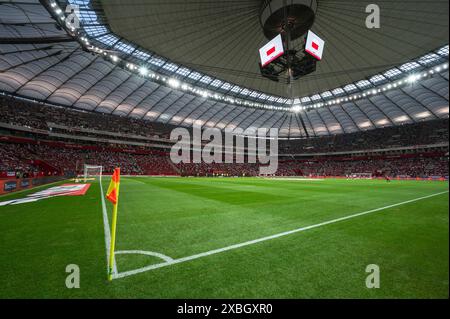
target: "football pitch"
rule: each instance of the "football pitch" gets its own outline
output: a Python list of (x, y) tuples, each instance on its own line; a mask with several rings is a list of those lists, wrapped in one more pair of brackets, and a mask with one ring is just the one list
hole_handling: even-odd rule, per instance
[[(355, 180), (319, 180), (240, 178), (179, 178), (121, 177), (116, 250), (117, 274), (112, 282), (107, 282), (107, 251), (104, 212), (110, 225), (112, 207), (108, 201), (102, 201), (100, 194), (108, 189), (109, 179), (104, 177), (102, 185), (94, 181), (85, 196), (55, 197), (34, 202), (0, 207), (0, 298), (449, 298), (449, 216), (448, 182)], [(66, 266), (72, 264), (80, 267), (80, 289), (66, 288)], [(380, 268), (380, 289), (366, 288), (366, 267), (373, 264)], [(0, 196), (0, 202), (25, 196), (38, 190)]]

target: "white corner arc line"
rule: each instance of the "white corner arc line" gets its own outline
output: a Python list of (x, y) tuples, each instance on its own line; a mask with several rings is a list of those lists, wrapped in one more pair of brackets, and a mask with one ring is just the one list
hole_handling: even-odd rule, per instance
[(448, 193), (450, 191), (445, 191), (402, 202), (378, 208), (342, 217), (316, 224), (299, 228), (265, 237), (260, 238), (253, 240), (205, 252), (172, 260), (173, 261), (155, 264), (141, 268), (120, 273), (113, 275), (113, 279), (118, 279), (134, 275), (156, 269), (192, 260), (231, 250), (278, 238), (292, 234), (312, 229), (346, 220), (392, 208), (414, 202)]
[[(106, 208), (106, 204), (105, 202), (103, 189), (101, 180), (99, 181), (101, 193), (102, 211), (103, 216), (104, 232), (106, 250), (107, 268), (107, 272), (109, 272), (109, 265), (110, 247), (111, 237), (109, 223)], [(113, 275), (118, 274), (117, 265), (115, 257), (114, 256)]]
[(173, 258), (157, 252), (146, 251), (138, 250), (128, 250), (124, 251), (116, 251), (115, 254), (139, 254), (144, 255), (157, 257), (166, 261), (167, 262), (172, 262), (173, 260)]

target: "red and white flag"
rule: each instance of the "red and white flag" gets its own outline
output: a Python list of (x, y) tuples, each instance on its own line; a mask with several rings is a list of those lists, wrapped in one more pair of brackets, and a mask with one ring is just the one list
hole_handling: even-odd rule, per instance
[(263, 68), (264, 67), (276, 59), (284, 54), (284, 51), (282, 39), (281, 35), (279, 35), (273, 39), (263, 47), (259, 50), (261, 60), (261, 64)]
[(325, 42), (319, 37), (314, 33), (311, 31), (309, 31), (308, 34), (305, 49), (305, 51), (315, 57), (316, 59), (321, 60), (322, 58)]

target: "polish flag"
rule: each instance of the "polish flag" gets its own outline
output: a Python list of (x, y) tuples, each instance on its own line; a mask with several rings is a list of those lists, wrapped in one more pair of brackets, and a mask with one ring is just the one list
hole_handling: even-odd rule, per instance
[(261, 63), (262, 67), (264, 67), (276, 59), (284, 54), (284, 51), (282, 39), (281, 35), (279, 35), (273, 39), (263, 47), (259, 50), (260, 57), (261, 59)]
[(314, 33), (311, 31), (309, 31), (308, 34), (305, 49), (305, 51), (315, 57), (316, 59), (321, 60), (322, 58), (325, 42), (319, 37)]

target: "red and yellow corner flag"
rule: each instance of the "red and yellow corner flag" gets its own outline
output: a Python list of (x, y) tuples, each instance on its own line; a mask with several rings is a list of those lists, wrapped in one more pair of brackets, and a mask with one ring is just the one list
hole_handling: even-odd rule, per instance
[(117, 204), (118, 198), (118, 190), (120, 182), (120, 168), (116, 168), (113, 173), (111, 181), (107, 192), (106, 197), (109, 201), (115, 205)]
[(108, 275), (108, 280), (112, 280), (114, 269), (114, 262), (116, 230), (117, 220), (118, 204), (119, 200), (120, 178), (120, 168), (115, 168), (106, 196), (107, 199), (114, 205), (113, 210), (111, 235), (110, 250), (108, 268), (109, 268)]

